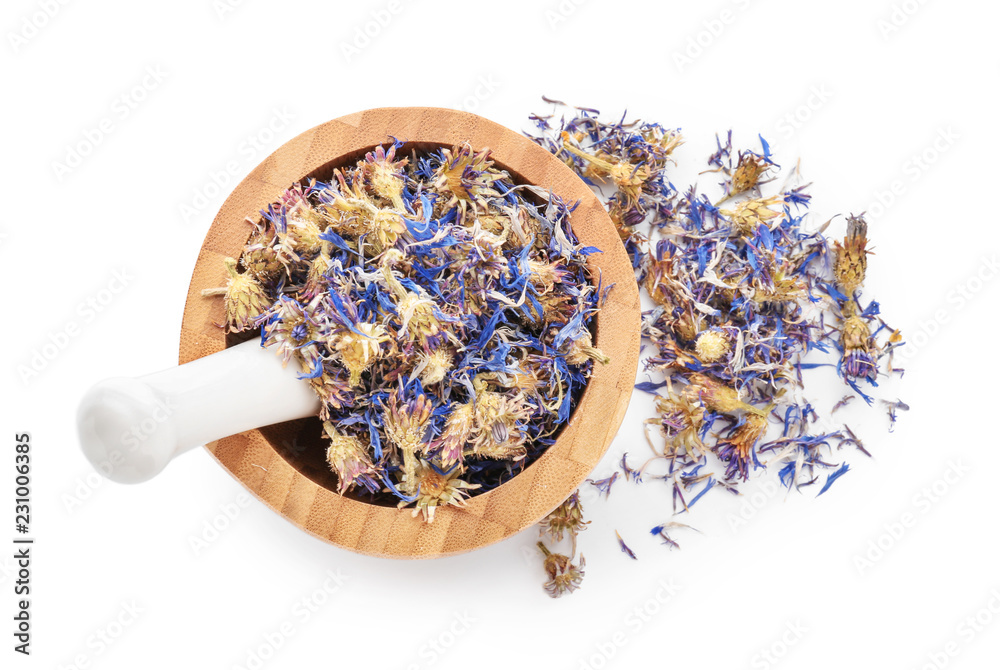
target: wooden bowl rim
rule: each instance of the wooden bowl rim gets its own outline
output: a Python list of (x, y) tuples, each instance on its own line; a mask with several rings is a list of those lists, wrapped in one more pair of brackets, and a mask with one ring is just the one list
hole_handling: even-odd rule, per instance
[(516, 178), (551, 190), (570, 202), (579, 202), (569, 219), (581, 242), (602, 249), (588, 263), (615, 284), (602, 310), (596, 316), (596, 347), (615, 351), (610, 364), (597, 366), (569, 422), (546, 452), (517, 476), (493, 490), (470, 498), (465, 507), (439, 507), (432, 525), (412, 516), (412, 509), (385, 507), (346, 498), (316, 483), (295, 469), (256, 429), (205, 445), (214, 458), (255, 496), (297, 526), (326, 542), (367, 555), (400, 558), (429, 558), (462, 553), (498, 542), (538, 522), (582, 484), (607, 450), (621, 422), (631, 396), (638, 361), (640, 313), (638, 290), (627, 254), (604, 207), (589, 186), (555, 156), (521, 134), (475, 114), (443, 108), (399, 107), (370, 109), (326, 122), (306, 131), (279, 147), (234, 188), (212, 223), (196, 263), (184, 311), (179, 358), (181, 364), (225, 348), (221, 302), (202, 299), (200, 289), (224, 284), (226, 274), (220, 259), (238, 256), (250, 230), (243, 219), (255, 216), (288, 187), (323, 168), (330, 168), (394, 137), (409, 143), (458, 144), (468, 140), (474, 149), (490, 147), (493, 158)]

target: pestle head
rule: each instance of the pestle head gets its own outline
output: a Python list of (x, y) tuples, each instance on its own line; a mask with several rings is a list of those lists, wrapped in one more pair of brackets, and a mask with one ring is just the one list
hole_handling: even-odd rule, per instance
[(163, 470), (177, 452), (176, 432), (169, 412), (164, 411), (163, 401), (149, 385), (138, 379), (117, 377), (105, 380), (92, 387), (81, 400), (77, 415), (78, 436), (84, 453), (93, 466), (107, 478), (120, 483), (139, 483), (150, 479)]

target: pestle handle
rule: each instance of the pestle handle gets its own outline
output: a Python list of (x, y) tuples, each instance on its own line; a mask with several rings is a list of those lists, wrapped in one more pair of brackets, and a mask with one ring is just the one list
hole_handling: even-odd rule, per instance
[(138, 483), (154, 477), (176, 456), (195, 447), (235, 434), (272, 424), (316, 415), (320, 407), (319, 400), (308, 384), (297, 378), (296, 366), (284, 367), (279, 357), (253, 340), (170, 369), (137, 378), (115, 377), (96, 384), (83, 397), (77, 413), (78, 434), (83, 451), (92, 464), (106, 477), (119, 483)]

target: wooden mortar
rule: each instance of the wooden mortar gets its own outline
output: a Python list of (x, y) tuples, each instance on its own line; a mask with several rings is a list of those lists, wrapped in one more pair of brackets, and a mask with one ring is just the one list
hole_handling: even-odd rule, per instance
[(333, 168), (350, 164), (392, 136), (406, 142), (405, 151), (468, 143), (475, 149), (489, 148), (497, 165), (507, 170), (515, 182), (532, 184), (554, 192), (569, 203), (580, 201), (569, 220), (580, 242), (603, 250), (587, 259), (594, 277), (614, 286), (596, 317), (595, 345), (612, 359), (608, 365), (597, 364), (572, 416), (551, 447), (520, 474), (491, 491), (471, 497), (464, 507), (442, 506), (430, 525), (412, 514), (412, 509), (380, 506), (336, 494), (334, 477), (325, 464), (318, 419), (288, 422), (227, 437), (205, 445), (218, 462), (258, 498), (300, 528), (329, 543), (367, 555), (398, 558), (431, 558), (461, 553), (496, 543), (538, 522), (575, 491), (602, 458), (620, 426), (632, 392), (639, 354), (640, 306), (633, 268), (611, 219), (593, 191), (560, 160), (524, 136), (474, 114), (441, 108), (408, 107), (371, 109), (333, 120), (300, 134), (265, 159), (231, 193), (211, 225), (196, 261), (183, 316), (179, 356), (180, 364), (217, 352), (234, 343), (217, 324), (224, 323), (223, 301), (201, 297), (202, 289), (225, 285), (227, 276), (222, 259), (239, 256), (251, 232), (246, 218), (259, 219), (259, 211), (278, 199), (287, 188), (310, 177), (328, 179)]

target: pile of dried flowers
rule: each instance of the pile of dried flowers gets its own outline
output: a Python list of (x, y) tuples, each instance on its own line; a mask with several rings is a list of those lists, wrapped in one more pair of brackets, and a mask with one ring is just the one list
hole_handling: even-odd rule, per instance
[(396, 157), (401, 141), (373, 150), (353, 166), (334, 170), (331, 180), (296, 185), (261, 213), (239, 260), (227, 259), (229, 285), (204, 294), (225, 294), (226, 327), (231, 333), (261, 327), (261, 340), (287, 362), (294, 361), (322, 401), (321, 419), (328, 444), (327, 460), (339, 479), (339, 490), (394, 495), (400, 507), (410, 504), (430, 522), (438, 505), (461, 505), (472, 491), (486, 491), (509, 479), (544, 451), (570, 415), (595, 361), (608, 360), (592, 344), (589, 325), (607, 289), (595, 286), (585, 267), (586, 256), (599, 250), (578, 243), (569, 225), (570, 207), (557, 196), (516, 184), (490, 160), (488, 152), (460, 146)]
[[(760, 150), (733, 151), (731, 132), (718, 141), (705, 172), (722, 176), (720, 197), (712, 199), (696, 186), (680, 191), (666, 177), (672, 153), (683, 142), (679, 132), (654, 123), (604, 122), (596, 109), (574, 108), (569, 117), (531, 115), (539, 134), (531, 138), (557, 156), (599, 192), (612, 191), (605, 204), (636, 267), (637, 278), (652, 308), (643, 313), (643, 334), (655, 351), (645, 359), (645, 370), (657, 380), (640, 383), (636, 388), (654, 394), (658, 416), (647, 421), (646, 437), (653, 455), (638, 468), (629, 466), (627, 453), (620, 461), (621, 474), (628, 480), (659, 479), (670, 484), (674, 514), (685, 512), (714, 487), (735, 493), (755, 469), (775, 470), (788, 489), (819, 485), (820, 496), (850, 467), (835, 452), (847, 445), (868, 453), (851, 429), (834, 423), (831, 415), (856, 395), (873, 404), (863, 387), (877, 386), (878, 374), (903, 373), (892, 365), (892, 350), (901, 343), (900, 334), (882, 322), (878, 303), (860, 300), (869, 254), (864, 216), (850, 216), (845, 241), (831, 243), (824, 233), (830, 222), (811, 232), (802, 223), (810, 202), (805, 186), (764, 189), (775, 180), (777, 166), (767, 142), (760, 136)], [(823, 416), (803, 397), (803, 368), (831, 365), (853, 392)], [(573, 564), (579, 523), (569, 528), (574, 551), (556, 561), (543, 544), (550, 596), (572, 591), (557, 580), (566, 574), (583, 577)], [(677, 546), (667, 532), (685, 525), (672, 521), (650, 529), (672, 548)], [(803, 357), (813, 351), (838, 354), (835, 363), (803, 363)], [(617, 470), (609, 478), (589, 482), (607, 496), (619, 476)], [(560, 507), (541, 526), (547, 533), (567, 512)], [(887, 403), (891, 422), (905, 403)], [(578, 495), (567, 502), (582, 520)], [(633, 559), (635, 555), (618, 534), (620, 549)]]

